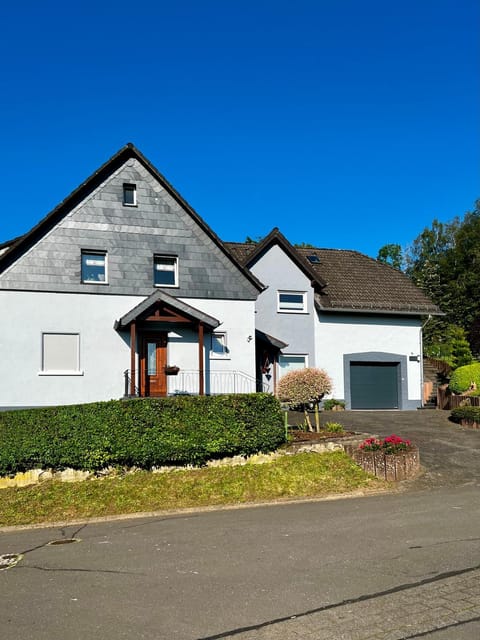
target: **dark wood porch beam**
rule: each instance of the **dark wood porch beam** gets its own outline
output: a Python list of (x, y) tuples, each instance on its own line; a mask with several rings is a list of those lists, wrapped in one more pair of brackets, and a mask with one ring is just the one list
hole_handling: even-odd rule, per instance
[(135, 320), (131, 322), (130, 329), (130, 349), (131, 353), (130, 366), (130, 395), (135, 397), (135, 382), (136, 374), (135, 370), (136, 364), (136, 324)]
[(198, 334), (199, 356), (199, 395), (204, 395), (204, 327), (202, 322), (199, 322), (198, 327)]

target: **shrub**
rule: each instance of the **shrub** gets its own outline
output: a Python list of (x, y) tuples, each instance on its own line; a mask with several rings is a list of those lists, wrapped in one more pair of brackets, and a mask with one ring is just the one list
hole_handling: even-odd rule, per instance
[(452, 421), (459, 423), (463, 420), (480, 423), (480, 407), (465, 406), (456, 408), (451, 411), (451, 416)]
[(449, 384), (449, 387), (452, 392), (460, 394), (468, 390), (473, 382), (480, 389), (480, 362), (476, 362), (476, 363), (459, 367), (452, 373)]
[(335, 398), (331, 398), (323, 401), (323, 408), (325, 411), (329, 411), (334, 410), (338, 407), (339, 408), (345, 409), (345, 402), (341, 400), (333, 399)]
[(332, 383), (330, 378), (324, 370), (313, 368), (306, 368), (292, 371), (281, 378), (278, 385), (278, 394), (281, 400), (288, 401), (291, 407), (303, 404), (306, 422), (309, 430), (313, 430), (306, 408), (309, 403), (315, 403), (319, 401), (325, 393), (329, 393), (332, 387)]
[(424, 354), (430, 357), (442, 360), (454, 368), (470, 364), (474, 361), (468, 340), (464, 329), (456, 325), (450, 324), (440, 319), (436, 319), (436, 321), (428, 324), (425, 334)]
[(167, 398), (101, 402), (91, 404), (13, 411), (0, 413), (0, 476), (34, 468), (97, 470), (110, 466), (139, 467), (145, 469), (162, 465), (200, 465), (212, 458), (272, 451), (285, 441), (285, 431), (278, 400), (269, 394), (241, 394), (224, 396), (186, 396)]
[(342, 424), (335, 422), (326, 422), (324, 426), (326, 431), (332, 433), (342, 433), (344, 432), (344, 428)]

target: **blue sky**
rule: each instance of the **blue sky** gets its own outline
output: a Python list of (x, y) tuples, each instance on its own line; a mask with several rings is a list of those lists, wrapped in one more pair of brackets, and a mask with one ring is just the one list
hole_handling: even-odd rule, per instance
[(480, 4), (475, 0), (295, 0), (208, 0), (113, 2), (28, 2), (7, 5), (2, 11), (0, 123), (2, 128), (1, 172), (4, 190), (0, 213), (0, 242), (26, 232), (124, 144), (131, 140), (168, 179), (223, 240), (236, 241), (263, 236), (276, 226), (293, 242), (308, 242), (320, 247), (353, 248), (374, 256), (384, 243), (408, 244), (435, 218), (446, 221), (471, 209), (480, 192), (480, 59), (479, 40)]

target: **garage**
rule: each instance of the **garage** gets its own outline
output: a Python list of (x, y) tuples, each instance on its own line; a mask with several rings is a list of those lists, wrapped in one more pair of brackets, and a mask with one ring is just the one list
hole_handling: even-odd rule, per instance
[(350, 362), (350, 382), (351, 404), (351, 409), (399, 409), (399, 386), (400, 362)]

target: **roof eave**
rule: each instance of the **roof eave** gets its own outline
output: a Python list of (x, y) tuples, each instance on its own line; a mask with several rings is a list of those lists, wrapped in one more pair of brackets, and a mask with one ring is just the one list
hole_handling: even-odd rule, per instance
[(316, 303), (317, 309), (322, 312), (329, 313), (369, 314), (380, 315), (386, 315), (417, 316), (415, 317), (424, 316), (443, 316), (447, 315), (439, 310), (425, 309), (411, 309), (407, 310), (374, 308), (330, 307), (324, 307)]

